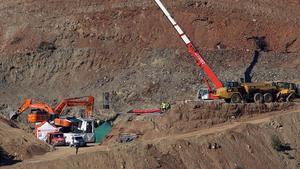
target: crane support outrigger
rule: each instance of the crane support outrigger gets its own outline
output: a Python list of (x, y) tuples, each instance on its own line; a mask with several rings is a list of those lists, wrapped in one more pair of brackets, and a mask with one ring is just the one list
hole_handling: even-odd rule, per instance
[[(160, 0), (155, 0), (155, 1), (160, 8), (164, 14), (168, 19), (171, 23), (180, 36), (181, 38), (184, 42), (188, 49), (188, 51), (195, 60), (197, 64), (203, 71), (213, 84), (215, 88), (215, 89), (222, 88), (223, 86), (222, 82), (221, 82), (213, 71), (203, 58), (203, 57), (199, 52), (194, 46), (192, 42), (189, 38), (184, 32), (174, 19)], [(213, 94), (213, 90), (206, 78), (204, 78), (204, 82), (205, 81), (208, 88), (208, 98), (206, 99), (216, 99), (219, 97), (217, 97)]]

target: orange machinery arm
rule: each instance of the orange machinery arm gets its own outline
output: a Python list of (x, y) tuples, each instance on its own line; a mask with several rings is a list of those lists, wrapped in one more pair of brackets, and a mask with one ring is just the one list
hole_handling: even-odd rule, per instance
[(28, 109), (39, 109), (46, 112), (50, 114), (54, 114), (54, 111), (53, 110), (48, 104), (40, 102), (38, 103), (32, 104), (32, 99), (26, 99), (20, 108), (15, 112), (11, 113), (9, 118), (12, 120), (14, 120), (15, 119), (25, 111)]
[(80, 97), (65, 99), (54, 108), (54, 113), (60, 115), (66, 106), (67, 107), (71, 107), (84, 106), (86, 107), (85, 112), (86, 117), (91, 117), (94, 105), (94, 100), (95, 100), (93, 96), (87, 96), (83, 97)]

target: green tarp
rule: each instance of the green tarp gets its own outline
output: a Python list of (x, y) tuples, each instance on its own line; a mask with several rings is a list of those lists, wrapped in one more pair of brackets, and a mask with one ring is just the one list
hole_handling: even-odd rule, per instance
[(110, 122), (104, 122), (104, 123), (95, 129), (96, 144), (97, 143), (101, 143), (112, 130), (112, 126)]

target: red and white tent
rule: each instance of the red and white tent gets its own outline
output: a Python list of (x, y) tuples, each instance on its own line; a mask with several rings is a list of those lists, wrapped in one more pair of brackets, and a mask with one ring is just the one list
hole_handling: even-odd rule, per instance
[(47, 137), (47, 134), (53, 132), (58, 132), (59, 130), (59, 128), (53, 126), (49, 123), (48, 122), (45, 122), (41, 123), (42, 124), (36, 126), (35, 129), (37, 138), (40, 140), (46, 141)]

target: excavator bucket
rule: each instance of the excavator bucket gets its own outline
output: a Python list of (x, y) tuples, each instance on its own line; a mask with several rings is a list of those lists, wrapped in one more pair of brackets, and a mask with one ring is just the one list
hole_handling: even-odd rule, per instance
[(18, 115), (19, 115), (18, 111), (14, 111), (16, 112), (11, 112), (9, 115), (10, 120), (14, 120), (17, 119)]

